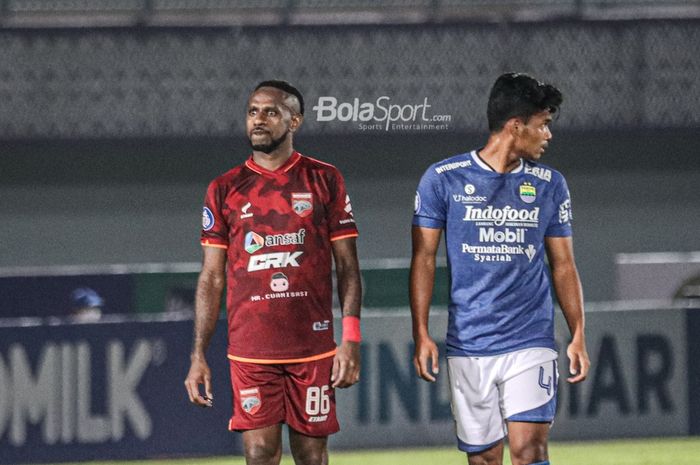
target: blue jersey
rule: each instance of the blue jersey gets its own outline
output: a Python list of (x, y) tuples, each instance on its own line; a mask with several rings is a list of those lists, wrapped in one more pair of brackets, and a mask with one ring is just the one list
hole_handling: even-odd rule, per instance
[(565, 180), (559, 172), (537, 163), (521, 160), (520, 166), (506, 174), (494, 172), (474, 151), (444, 160), (431, 166), (422, 177), (416, 194), (413, 224), (420, 227), (444, 229), (450, 278), (450, 295), (447, 346), (447, 355), (495, 355), (533, 347), (555, 348), (553, 323), (554, 310), (545, 260), (544, 237), (571, 235), (571, 209), (569, 193)]

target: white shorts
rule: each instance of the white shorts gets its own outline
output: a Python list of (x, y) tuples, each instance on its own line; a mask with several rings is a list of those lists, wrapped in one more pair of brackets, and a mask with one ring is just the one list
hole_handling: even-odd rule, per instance
[(475, 357), (457, 356), (448, 358), (448, 372), (450, 387), (452, 412), (455, 420), (459, 448), (466, 452), (480, 452), (493, 446), (507, 434), (506, 421), (545, 422), (552, 423), (556, 408), (557, 354), (554, 350), (542, 348), (533, 348), (495, 356), (483, 356)]

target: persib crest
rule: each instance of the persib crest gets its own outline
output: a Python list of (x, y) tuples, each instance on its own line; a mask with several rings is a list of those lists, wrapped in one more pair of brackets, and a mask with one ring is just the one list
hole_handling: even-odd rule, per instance
[(529, 204), (534, 202), (536, 199), (536, 189), (531, 183), (526, 182), (519, 186), (519, 193), (520, 199), (524, 202)]

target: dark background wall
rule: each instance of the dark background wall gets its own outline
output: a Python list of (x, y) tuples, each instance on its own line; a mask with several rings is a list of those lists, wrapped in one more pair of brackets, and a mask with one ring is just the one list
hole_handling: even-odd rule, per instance
[[(84, 264), (200, 261), (198, 240), (202, 199), (209, 180), (247, 158), (249, 150), (243, 138), (210, 138), (189, 138), (10, 141), (2, 142), (0, 200), (0, 267)], [(700, 249), (700, 203), (697, 189), (700, 184), (700, 158), (697, 153), (698, 135), (695, 129), (651, 129), (604, 131), (557, 131), (555, 123), (553, 143), (542, 161), (566, 174), (573, 197), (576, 254), (588, 301), (614, 298), (614, 254), (624, 252), (661, 251), (691, 251)], [(359, 247), (361, 260), (410, 257), (410, 225), (415, 187), (426, 166), (445, 157), (479, 147), (487, 135), (475, 133), (304, 135), (302, 130), (296, 145), (302, 152), (333, 163), (344, 172), (361, 232)]]
[[(297, 83), (307, 98), (306, 120), (295, 144), (301, 151), (337, 165), (345, 174), (362, 235), (358, 246), (362, 260), (410, 257), (409, 231), (415, 186), (430, 163), (477, 147), (486, 140), (485, 109), (488, 91), (495, 77), (506, 71), (525, 71), (560, 86), (566, 98), (560, 115), (553, 125), (554, 140), (543, 161), (566, 174), (573, 197), (576, 253), (588, 300), (614, 298), (614, 255), (621, 252), (700, 250), (700, 158), (697, 153), (700, 137), (700, 53), (700, 19), (613, 21), (563, 19), (510, 22), (502, 18), (497, 22), (474, 21), (391, 25), (212, 27), (0, 28), (0, 267), (157, 262), (197, 262), (200, 258), (198, 239), (202, 199), (209, 180), (244, 160), (250, 152), (243, 136), (243, 108), (251, 88), (261, 80), (279, 76)], [(333, 96), (340, 102), (373, 102), (382, 95), (399, 105), (430, 103), (429, 115), (449, 115), (446, 129), (362, 130), (356, 122), (321, 121), (313, 108), (322, 96)]]
[(558, 85), (564, 93), (568, 110), (562, 113), (559, 126), (578, 130), (647, 127), (699, 127), (700, 117), (696, 102), (700, 96), (700, 82), (695, 78), (700, 72), (700, 19), (631, 21), (584, 21), (572, 19), (524, 22), (468, 22), (436, 24), (183, 28), (146, 28), (0, 29), (0, 138), (100, 138), (229, 136), (240, 133), (244, 121), (240, 115), (251, 88), (259, 81), (277, 76), (298, 84), (308, 102), (307, 134), (358, 134), (357, 125), (341, 121), (318, 121), (312, 108), (321, 96), (333, 96), (341, 102), (371, 102), (384, 95), (399, 105), (424, 103), (425, 98), (431, 106), (428, 115), (450, 115), (450, 131), (483, 131), (486, 127), (483, 114), (490, 86), (498, 75), (507, 71), (527, 72)]

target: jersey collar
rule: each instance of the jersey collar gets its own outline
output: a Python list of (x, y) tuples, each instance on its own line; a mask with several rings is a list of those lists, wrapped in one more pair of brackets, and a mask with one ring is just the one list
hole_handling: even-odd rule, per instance
[(245, 163), (246, 167), (259, 174), (278, 175), (283, 174), (287, 172), (295, 166), (301, 159), (301, 154), (294, 150), (292, 154), (286, 162), (274, 171), (269, 170), (257, 164), (254, 160), (252, 154), (249, 158)]
[[(477, 155), (477, 150), (474, 150), (470, 153), (473, 160), (478, 166), (487, 171), (497, 174), (501, 174), (502, 173), (497, 173)], [(522, 171), (524, 167), (524, 162), (522, 158), (519, 161), (519, 166), (513, 170), (507, 173), (502, 174), (516, 174)]]

